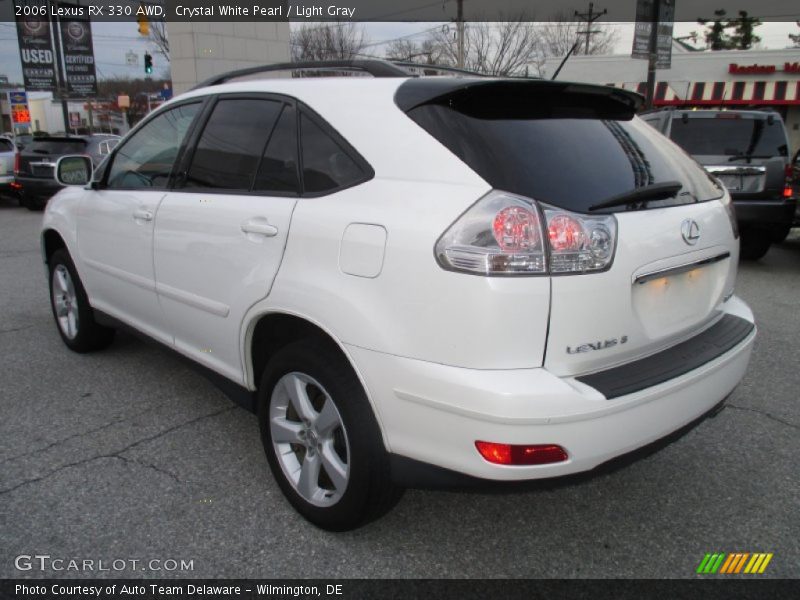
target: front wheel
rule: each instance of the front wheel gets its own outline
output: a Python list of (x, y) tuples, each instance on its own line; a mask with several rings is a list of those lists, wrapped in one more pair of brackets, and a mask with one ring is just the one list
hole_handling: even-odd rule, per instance
[(72, 261), (66, 250), (62, 249), (53, 253), (49, 260), (51, 306), (60, 336), (66, 345), (74, 351), (82, 353), (105, 348), (112, 342), (115, 334), (114, 330), (100, 325), (95, 322), (93, 311), (89, 303), (88, 298)]
[(322, 341), (304, 340), (289, 345), (277, 352), (265, 369), (259, 390), (259, 416), (262, 440), (271, 470), (286, 497), (296, 510), (315, 525), (331, 531), (343, 531), (358, 527), (384, 514), (398, 501), (403, 491), (391, 483), (388, 457), (374, 416), (365, 393), (353, 370), (337, 348)]

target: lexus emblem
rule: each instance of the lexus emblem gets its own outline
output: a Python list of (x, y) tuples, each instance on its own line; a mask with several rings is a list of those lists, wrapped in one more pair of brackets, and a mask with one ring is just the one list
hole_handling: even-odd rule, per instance
[(700, 228), (696, 221), (689, 219), (685, 219), (681, 225), (681, 233), (684, 241), (689, 245), (695, 245), (700, 237)]

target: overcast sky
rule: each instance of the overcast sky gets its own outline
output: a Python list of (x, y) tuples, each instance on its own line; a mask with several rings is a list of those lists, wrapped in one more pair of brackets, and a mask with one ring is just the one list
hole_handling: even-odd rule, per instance
[[(95, 53), (99, 78), (116, 76), (136, 78), (143, 76), (143, 62), (141, 57), (148, 49), (153, 56), (156, 75), (161, 74), (166, 59), (156, 53), (156, 48), (138, 33), (136, 22), (122, 23), (93, 22), (92, 27)], [(371, 44), (364, 52), (382, 56), (386, 41), (402, 37), (412, 40), (422, 40), (430, 29), (447, 25), (427, 22), (395, 23), (366, 23), (362, 25), (370, 39)], [(10, 81), (21, 81), (21, 70), (17, 45), (16, 28), (14, 22), (0, 22), (0, 75), (7, 75)], [(794, 22), (763, 23), (755, 32), (762, 37), (761, 46), (768, 49), (779, 49), (791, 46), (787, 33), (800, 33), (800, 29)], [(620, 38), (614, 53), (625, 54), (630, 52), (633, 33), (633, 23), (608, 25), (617, 28)], [(675, 23), (675, 36), (687, 35), (694, 30), (699, 31), (703, 28), (696, 23)], [(139, 66), (131, 67), (126, 65), (125, 56), (129, 50), (139, 55)]]

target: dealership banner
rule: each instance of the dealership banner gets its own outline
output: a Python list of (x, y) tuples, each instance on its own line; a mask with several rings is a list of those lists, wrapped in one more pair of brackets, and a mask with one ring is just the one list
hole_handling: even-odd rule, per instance
[[(52, 31), (52, 24), (46, 17), (36, 16), (22, 16), (25, 11), (19, 11), (16, 20), (18, 43), (25, 89), (29, 91), (53, 91), (57, 90), (56, 67), (56, 56), (54, 51)], [(26, 2), (16, 2), (14, 7), (21, 7), (28, 6)]]
[(675, 12), (675, 0), (638, 0), (637, 5), (634, 37), (631, 57), (639, 59), (649, 59), (650, 51), (650, 40), (656, 7), (658, 2), (658, 17), (656, 47), (656, 69), (669, 69), (671, 65), (671, 52), (673, 40), (673, 24)]
[[(60, 27), (65, 74), (66, 96), (74, 98), (83, 98), (97, 96), (97, 85), (95, 63), (90, 22), (88, 17), (73, 16), (60, 19)], [(61, 7), (68, 10), (66, 14), (70, 14), (70, 8), (77, 8), (60, 2)], [(73, 10), (71, 14), (79, 14)]]

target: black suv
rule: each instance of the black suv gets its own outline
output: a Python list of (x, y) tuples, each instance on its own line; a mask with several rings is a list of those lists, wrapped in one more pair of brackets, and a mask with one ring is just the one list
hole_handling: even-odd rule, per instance
[(119, 136), (108, 134), (95, 134), (87, 136), (37, 136), (20, 151), (15, 178), (17, 184), (20, 203), (31, 210), (42, 210), (51, 196), (61, 189), (61, 185), (54, 179), (54, 166), (60, 156), (78, 154), (90, 156), (95, 167), (106, 157), (119, 141)]
[(747, 259), (758, 259), (765, 255), (771, 244), (781, 242), (788, 234), (794, 219), (796, 200), (792, 192), (788, 140), (783, 121), (778, 113), (748, 110), (706, 110), (662, 109), (640, 115), (644, 120), (669, 137), (705, 167), (707, 171), (722, 181), (731, 193), (741, 234), (741, 257)]

